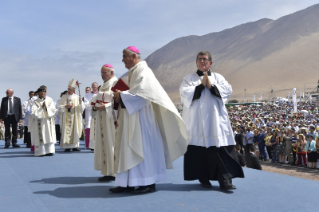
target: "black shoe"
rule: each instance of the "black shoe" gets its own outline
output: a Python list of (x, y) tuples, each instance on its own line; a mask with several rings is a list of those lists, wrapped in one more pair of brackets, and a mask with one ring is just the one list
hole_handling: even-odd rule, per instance
[(114, 181), (115, 179), (115, 177), (111, 176), (102, 176), (104, 177), (100, 177), (99, 176), (98, 181), (102, 182), (103, 181)]
[(220, 189), (225, 190), (227, 190), (236, 189), (236, 188), (233, 184), (229, 183), (225, 183), (224, 185), (220, 185)]
[(5, 146), (4, 149), (10, 148), (9, 147), (9, 146)]
[(71, 150), (76, 151), (81, 151), (81, 150), (77, 148), (74, 148)]
[(16, 144), (15, 145), (14, 143), (13, 148), (19, 148), (20, 146)]
[(151, 184), (153, 185), (145, 186), (141, 186), (137, 189), (131, 192), (133, 194), (144, 194), (154, 192), (156, 191), (155, 184)]
[(110, 188), (109, 191), (113, 193), (117, 193), (130, 192), (134, 191), (136, 189), (133, 187), (121, 187), (117, 186), (119, 187)]
[(55, 154), (51, 153), (49, 153), (44, 156), (53, 156)]
[(72, 150), (70, 149), (65, 149), (64, 152), (70, 152)]
[(199, 180), (201, 184), (202, 187), (207, 188), (212, 188), (212, 186), (210, 182), (211, 181), (205, 180)]
[(90, 149), (90, 150), (94, 152), (94, 149)]

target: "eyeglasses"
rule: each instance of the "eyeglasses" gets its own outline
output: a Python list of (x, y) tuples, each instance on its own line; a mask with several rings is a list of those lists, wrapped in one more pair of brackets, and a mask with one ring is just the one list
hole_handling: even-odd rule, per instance
[(199, 61), (204, 61), (205, 62), (210, 60), (206, 58), (197, 58), (197, 61), (201, 62)]

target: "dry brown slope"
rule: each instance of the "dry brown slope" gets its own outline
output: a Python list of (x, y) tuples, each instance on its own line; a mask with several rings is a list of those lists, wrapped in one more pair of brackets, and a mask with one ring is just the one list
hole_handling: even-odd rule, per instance
[[(265, 19), (240, 25), (220, 32), (212, 33), (202, 36), (190, 36), (176, 39), (150, 55), (146, 60), (165, 89), (170, 93), (177, 96), (179, 86), (184, 75), (196, 71), (195, 60), (196, 53), (201, 50), (208, 50), (212, 52), (214, 59), (213, 70), (223, 74), (226, 78), (233, 86), (234, 93), (233, 98), (244, 98), (244, 88), (248, 89), (246, 94), (252, 96), (253, 93), (270, 93), (271, 85), (275, 91), (290, 89), (293, 87), (302, 88), (304, 83), (316, 83), (317, 77), (313, 77), (319, 66), (319, 62), (315, 56), (319, 54), (316, 45), (318, 43), (319, 23), (319, 4), (276, 20)], [(303, 78), (298, 77), (302, 73)], [(279, 91), (275, 95), (281, 95)], [(286, 91), (282, 94), (286, 96)]]

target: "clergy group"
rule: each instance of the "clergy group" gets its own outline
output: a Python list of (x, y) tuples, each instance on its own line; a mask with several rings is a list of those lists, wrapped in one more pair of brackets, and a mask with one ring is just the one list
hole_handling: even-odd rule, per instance
[(37, 90), (37, 94), (24, 103), (24, 108), (27, 118), (27, 132), (29, 132), (29, 145), (34, 147), (34, 156), (47, 156), (55, 154), (55, 143), (59, 140), (60, 146), (66, 152), (79, 151), (79, 141), (83, 131), (86, 147), (94, 150), (94, 169), (100, 171), (102, 176), (97, 180), (102, 181), (114, 181), (115, 186), (108, 190), (113, 193), (129, 192), (133, 194), (143, 194), (156, 191), (156, 182), (167, 180), (167, 169), (172, 169), (174, 160), (184, 155), (184, 180), (189, 181), (198, 180), (200, 185), (206, 188), (212, 188), (211, 181), (218, 181), (220, 189), (237, 189), (232, 183), (232, 178), (243, 178), (244, 174), (234, 149), (235, 141), (225, 105), (232, 92), (232, 88), (222, 75), (211, 71), (211, 67), (213, 63), (211, 53), (203, 50), (194, 56), (197, 70), (183, 78), (180, 87), (180, 94), (183, 105), (183, 113), (181, 117), (173, 103), (145, 61), (142, 61), (140, 52), (135, 46), (129, 46), (123, 50), (123, 62), (128, 71), (119, 78), (115, 78), (115, 68), (110, 64), (103, 65), (100, 69), (102, 85), (98, 86), (97, 82), (92, 83), (92, 89), (82, 98), (74, 93), (78, 83), (73, 79), (69, 82), (66, 92), (61, 94), (61, 99), (56, 102), (46, 95), (47, 91), (46, 86), (42, 86)]

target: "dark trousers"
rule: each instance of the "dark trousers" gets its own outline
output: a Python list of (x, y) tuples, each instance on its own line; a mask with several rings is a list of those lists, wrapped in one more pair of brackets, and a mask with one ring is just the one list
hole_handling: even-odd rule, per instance
[(17, 122), (14, 115), (9, 115), (4, 119), (5, 131), (5, 146), (10, 146), (10, 142), (11, 138), (10, 133), (10, 124), (12, 127), (12, 145), (15, 145), (17, 142)]
[(237, 142), (237, 143), (240, 147), (240, 153), (243, 154), (243, 143), (241, 142)]
[(250, 147), (254, 144), (246, 144), (246, 148), (247, 150), (246, 155), (250, 154), (249, 153), (249, 151)]
[(270, 160), (271, 158), (272, 160), (272, 147), (270, 146), (266, 146), (267, 152)]
[(56, 136), (56, 140), (59, 141), (59, 145), (60, 143), (61, 134), (60, 131), (60, 125), (55, 125)]
[(20, 136), (20, 140), (23, 136), (23, 127), (20, 127), (19, 130)]
[(260, 143), (258, 143), (258, 146), (260, 154), (260, 159), (266, 159), (265, 146), (264, 142)]
[(304, 163), (304, 166), (307, 166), (306, 154), (298, 153), (297, 152), (298, 158), (298, 162), (300, 167), (302, 164), (302, 159)]
[(24, 128), (24, 143), (26, 143), (26, 147), (30, 148), (31, 146), (31, 136), (29, 131), (28, 133), (28, 128), (26, 125)]

